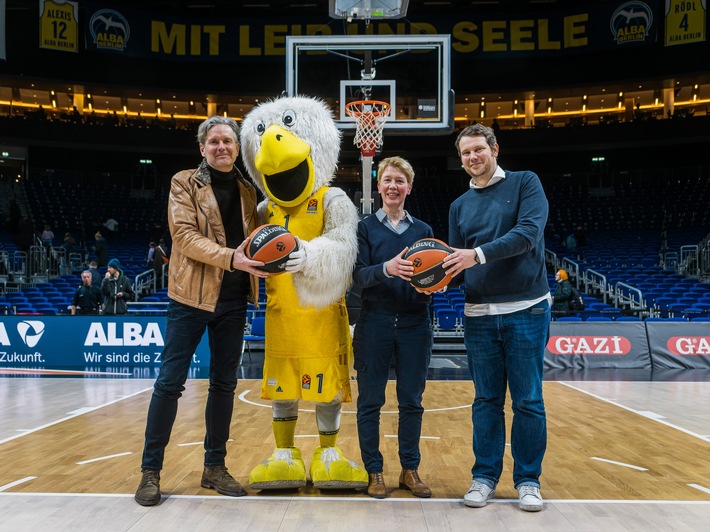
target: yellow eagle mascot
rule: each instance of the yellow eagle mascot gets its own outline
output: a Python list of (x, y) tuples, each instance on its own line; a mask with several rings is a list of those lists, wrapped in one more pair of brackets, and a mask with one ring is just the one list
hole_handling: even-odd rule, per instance
[(260, 104), (245, 117), (241, 129), (242, 156), (250, 177), (267, 198), (258, 207), (260, 223), (280, 224), (297, 237), (299, 246), (286, 263), (286, 274), (270, 276), (266, 281), (266, 334), (262, 397), (273, 401), (273, 431), (276, 447), (272, 455), (254, 468), (248, 477), (251, 487), (264, 490), (302, 487), (306, 485), (305, 463), (294, 441), (300, 399), (314, 401), (320, 442), (311, 460), (310, 477), (315, 487), (321, 489), (366, 488), (369, 478), (363, 467), (345, 458), (336, 444), (340, 426), (341, 402), (351, 402), (349, 367), (351, 356), (351, 339), (345, 299), (357, 253), (357, 209), (341, 188), (329, 187), (337, 167), (341, 137), (327, 105), (321, 100), (303, 96), (283, 97)]

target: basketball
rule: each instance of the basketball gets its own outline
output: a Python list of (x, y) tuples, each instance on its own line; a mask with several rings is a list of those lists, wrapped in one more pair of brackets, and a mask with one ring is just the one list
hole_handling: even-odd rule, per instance
[(264, 266), (258, 268), (273, 275), (285, 272), (285, 265), (289, 258), (289, 254), (297, 249), (297, 242), (294, 236), (286, 229), (280, 225), (270, 224), (266, 224), (260, 226), (253, 230), (249, 236), (249, 241), (245, 249), (246, 255), (251, 259), (264, 262)]
[(440, 240), (432, 238), (426, 238), (413, 243), (405, 254), (403, 258), (412, 261), (414, 266), (414, 272), (410, 282), (413, 287), (429, 291), (438, 291), (447, 285), (451, 281), (451, 277), (443, 267), (443, 259), (454, 251), (447, 244)]

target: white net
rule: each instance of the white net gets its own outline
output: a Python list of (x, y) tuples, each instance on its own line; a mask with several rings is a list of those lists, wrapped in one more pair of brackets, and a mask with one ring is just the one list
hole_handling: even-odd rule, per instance
[(378, 148), (382, 146), (383, 138), (383, 128), (390, 114), (391, 109), (389, 104), (385, 102), (372, 100), (353, 101), (345, 106), (346, 114), (356, 120), (356, 130), (354, 140), (354, 144), (359, 147), (362, 155), (372, 157)]

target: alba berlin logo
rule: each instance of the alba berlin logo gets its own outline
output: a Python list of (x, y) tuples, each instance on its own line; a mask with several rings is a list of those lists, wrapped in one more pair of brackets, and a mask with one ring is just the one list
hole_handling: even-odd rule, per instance
[(22, 321), (17, 326), (17, 330), (23, 342), (30, 348), (32, 348), (36, 346), (45, 332), (45, 326), (43, 322), (39, 321)]

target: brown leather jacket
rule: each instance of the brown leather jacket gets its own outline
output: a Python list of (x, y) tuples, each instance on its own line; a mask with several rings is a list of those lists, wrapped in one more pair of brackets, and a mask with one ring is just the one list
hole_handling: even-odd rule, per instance
[[(233, 271), (232, 260), (235, 249), (226, 247), (226, 237), (219, 208), (211, 186), (211, 178), (207, 164), (203, 161), (198, 168), (179, 172), (172, 177), (168, 206), (168, 219), (172, 240), (172, 250), (169, 266), (168, 296), (177, 302), (203, 310), (214, 311), (220, 291), (224, 270)], [(256, 204), (256, 189), (235, 168), (242, 209), (244, 234), (248, 236), (257, 225)], [(258, 292), (258, 279), (250, 274), (250, 287), (249, 302), (256, 303)]]

